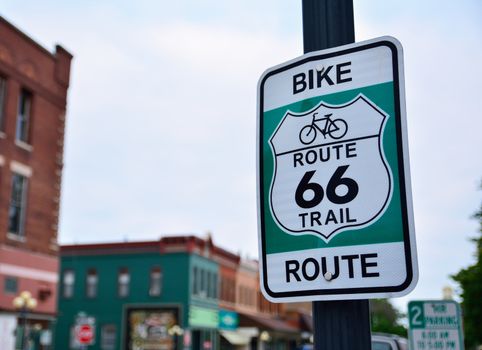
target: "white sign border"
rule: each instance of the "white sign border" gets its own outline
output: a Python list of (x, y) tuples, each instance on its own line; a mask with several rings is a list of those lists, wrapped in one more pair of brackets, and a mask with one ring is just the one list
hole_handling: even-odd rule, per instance
[[(261, 290), (265, 298), (272, 302), (294, 302), (324, 300), (347, 300), (400, 297), (408, 294), (414, 289), (418, 281), (418, 263), (416, 247), (412, 198), (411, 193), (410, 166), (408, 146), (406, 116), (403, 49), (400, 42), (396, 38), (385, 36), (361, 42), (309, 53), (273, 67), (265, 71), (261, 76), (258, 82), (257, 117), (257, 140), (256, 151), (257, 173), (258, 241), (260, 255), (259, 264)], [(398, 146), (399, 164), (403, 170), (399, 172), (399, 183), (402, 188), (401, 196), (404, 233), (404, 237), (407, 271), (407, 279), (402, 285), (372, 288), (361, 288), (337, 290), (315, 290), (275, 293), (269, 290), (267, 282), (265, 238), (264, 230), (263, 189), (261, 185), (263, 179), (261, 175), (263, 158), (261, 154), (262, 150), (262, 128), (261, 124), (263, 119), (263, 87), (267, 78), (279, 71), (283, 71), (308, 61), (335, 56), (340, 56), (347, 53), (372, 48), (379, 46), (385, 46), (391, 49), (394, 80), (395, 106), (395, 117), (400, 126), (397, 130), (398, 142), (401, 142), (401, 150)]]

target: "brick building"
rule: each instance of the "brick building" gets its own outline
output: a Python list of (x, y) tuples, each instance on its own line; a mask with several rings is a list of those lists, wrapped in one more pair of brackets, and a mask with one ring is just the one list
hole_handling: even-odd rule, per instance
[[(282, 309), (282, 305), (265, 302), (260, 303), (259, 280), (256, 261), (244, 261), (238, 256), (215, 245), (210, 237), (203, 239), (193, 236), (171, 236), (155, 241), (68, 245), (60, 248), (61, 272), (55, 345), (57, 349), (79, 349), (74, 336), (79, 314), (86, 314), (93, 322), (95, 342), (88, 347), (92, 350), (132, 350), (136, 349), (193, 350), (264, 350), (268, 349), (287, 350), (294, 349), (301, 341), (301, 331), (297, 323), (286, 322), (279, 313)], [(182, 336), (177, 336), (171, 331), (179, 327), (183, 332)]]
[(29, 291), (38, 303), (33, 311), (29, 312), (28, 323), (47, 328), (56, 313), (56, 289), (58, 265), (58, 252), (57, 239), (63, 154), (63, 146), (67, 91), (69, 85), (71, 54), (60, 46), (56, 46), (54, 53), (49, 52), (6, 20), (0, 16), (0, 349), (13, 349), (14, 336), (13, 331), (17, 325), (19, 313), (12, 305), (13, 299), (23, 291)]
[[(236, 277), (240, 261), (241, 260), (239, 256), (213, 245), (214, 249), (213, 259), (219, 264), (219, 308), (227, 310), (235, 310), (236, 300)], [(209, 237), (208, 242), (212, 242), (211, 237)]]

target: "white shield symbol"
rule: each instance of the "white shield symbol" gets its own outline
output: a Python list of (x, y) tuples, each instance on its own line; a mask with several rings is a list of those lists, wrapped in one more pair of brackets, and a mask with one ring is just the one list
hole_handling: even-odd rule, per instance
[(329, 105), (322, 102), (310, 111), (300, 114), (287, 112), (271, 137), (270, 142), (275, 162), (275, 169), (270, 190), (271, 210), (278, 225), (286, 232), (293, 235), (314, 234), (328, 241), (337, 234), (349, 229), (359, 229), (378, 219), (386, 209), (392, 192), (392, 176), (382, 146), (384, 129), (388, 116), (366, 97), (360, 93), (353, 101), (343, 105)]

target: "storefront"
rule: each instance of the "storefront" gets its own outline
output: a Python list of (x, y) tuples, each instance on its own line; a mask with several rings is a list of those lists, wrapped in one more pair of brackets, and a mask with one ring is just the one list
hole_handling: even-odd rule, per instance
[(52, 330), (54, 322), (54, 317), (49, 315), (35, 314), (21, 315), (18, 313), (0, 313), (0, 349), (13, 349), (20, 348), (22, 345), (26, 348), (36, 350), (48, 350), (52, 348)]
[(219, 316), (218, 311), (219, 310), (196, 306), (190, 306), (189, 311), (189, 316), (188, 320), (189, 326), (187, 336), (184, 337), (184, 347), (194, 350), (210, 350), (219, 349), (219, 335), (218, 330)]
[(259, 334), (259, 330), (254, 327), (239, 327), (239, 312), (221, 309), (219, 312), (220, 318), (219, 322), (220, 342), (220, 350), (250, 350), (252, 347), (252, 342), (258, 338)]
[(294, 326), (283, 320), (269, 317), (258, 316), (240, 313), (239, 329), (247, 328), (250, 329), (257, 329), (257, 335), (251, 339), (250, 346), (250, 350), (294, 350), (301, 342), (301, 336), (299, 328)]
[(179, 324), (180, 316), (180, 307), (142, 306), (144, 307), (129, 307), (126, 309), (125, 326), (125, 348), (128, 350), (175, 350), (179, 349), (180, 335), (177, 330), (182, 329)]

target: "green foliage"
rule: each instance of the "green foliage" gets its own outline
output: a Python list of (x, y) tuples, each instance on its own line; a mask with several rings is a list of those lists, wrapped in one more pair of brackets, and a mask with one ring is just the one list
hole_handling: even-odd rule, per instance
[(461, 270), (456, 274), (452, 278), (460, 285), (461, 293), (464, 328), (465, 344), (467, 349), (476, 349), (477, 345), (482, 344), (482, 256), (482, 204), (478, 211), (474, 214), (474, 218), (479, 221), (479, 237), (471, 240), (476, 244), (476, 251), (475, 256), (476, 260), (475, 264)]
[(398, 322), (404, 316), (386, 299), (375, 299), (370, 301), (371, 324), (372, 332), (376, 332), (394, 334), (404, 337), (407, 337), (407, 329)]

